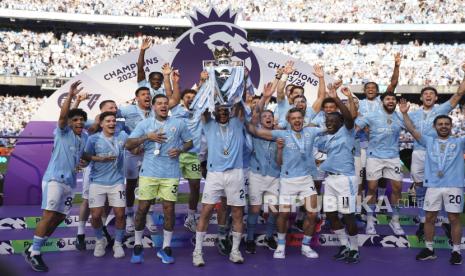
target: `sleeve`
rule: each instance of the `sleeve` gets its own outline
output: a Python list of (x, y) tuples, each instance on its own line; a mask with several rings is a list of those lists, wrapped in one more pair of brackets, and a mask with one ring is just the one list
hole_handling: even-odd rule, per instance
[(450, 100), (447, 101), (438, 106), (438, 113), (441, 115), (446, 115), (453, 109), (451, 104), (450, 101)]
[(95, 136), (92, 136), (87, 139), (87, 142), (84, 150), (86, 154), (92, 155), (92, 156), (96, 155), (95, 150), (95, 140), (96, 142)]
[(122, 131), (121, 131), (119, 135), (120, 137), (120, 139), (123, 143), (123, 147), (124, 149), (124, 144), (128, 138), (128, 134), (126, 132)]
[(315, 138), (314, 147), (318, 149), (318, 151), (322, 152), (326, 152), (325, 146), (326, 144), (327, 136), (325, 135), (321, 135), (323, 136), (318, 136)]
[(54, 131), (54, 135), (57, 136), (63, 136), (67, 134), (68, 134), (68, 132), (72, 129), (68, 126), (63, 127), (65, 128), (60, 128), (58, 125)]
[(315, 113), (315, 112), (312, 107), (308, 107), (310, 108), (307, 108), (306, 113), (306, 117), (308, 117), (310, 122), (312, 122), (314, 120), (318, 113)]
[(361, 117), (357, 117), (355, 121), (355, 123), (358, 127), (362, 129), (366, 127), (368, 124), (368, 115)]
[(122, 118), (126, 118), (127, 114), (128, 106), (123, 106), (119, 108), (118, 111), (117, 115), (118, 115)]
[(427, 146), (434, 138), (431, 137), (426, 135), (421, 135), (420, 140), (417, 141), (422, 145), (428, 149), (426, 150), (431, 150), (427, 148)]
[(150, 88), (150, 86), (147, 80), (143, 80), (139, 82), (138, 83), (138, 87), (145, 87)]
[(188, 128), (185, 122), (183, 121), (181, 121), (180, 124), (181, 128), (180, 129), (180, 133), (182, 141), (185, 142), (192, 141), (193, 139), (192, 133), (191, 132)]
[(279, 138), (284, 138), (286, 133), (286, 131), (284, 130), (271, 130), (272, 134), (273, 140), (275, 140)]
[(136, 126), (134, 130), (133, 130), (128, 138), (138, 138), (146, 134), (145, 129), (145, 121), (140, 121)]

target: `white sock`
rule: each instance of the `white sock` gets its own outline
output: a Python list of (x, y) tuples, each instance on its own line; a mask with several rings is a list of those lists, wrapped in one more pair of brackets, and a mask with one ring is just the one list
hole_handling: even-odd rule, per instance
[(196, 239), (195, 250), (198, 251), (202, 251), (202, 246), (204, 238), (206, 234), (206, 232), (196, 232)]
[(350, 250), (353, 250), (358, 251), (358, 235), (353, 235), (355, 236), (349, 236), (350, 244)]
[(458, 252), (460, 255), (460, 251), (461, 247), (460, 249), (460, 244), (456, 245), (458, 244), (453, 244), (452, 252)]
[(195, 219), (196, 210), (194, 210), (188, 209), (187, 216), (188, 214), (188, 219)]
[(163, 244), (162, 248), (170, 247), (173, 233), (172, 231), (163, 230)]
[(344, 246), (348, 247), (349, 243), (348, 236), (344, 228), (336, 230), (333, 231), (337, 234), (337, 235), (339, 239), (342, 246)]
[(425, 244), (426, 248), (427, 248), (432, 251), (433, 251), (433, 241), (425, 241)]
[(85, 227), (86, 221), (79, 221), (78, 230), (77, 235), (81, 235), (85, 234)]
[(242, 236), (242, 233), (232, 231), (233, 243), (232, 247), (232, 251), (238, 251), (239, 249), (240, 244)]
[(277, 249), (284, 250), (286, 241), (286, 233), (277, 233), (278, 239), (278, 244)]
[(135, 243), (133, 244), (138, 245), (142, 245), (142, 241), (144, 230), (140, 230), (142, 231), (135, 231)]

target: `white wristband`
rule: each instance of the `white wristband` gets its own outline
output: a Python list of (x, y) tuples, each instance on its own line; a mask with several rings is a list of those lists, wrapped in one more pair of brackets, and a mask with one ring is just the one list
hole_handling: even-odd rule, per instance
[(282, 81), (286, 82), (288, 78), (288, 74), (284, 74), (286, 73), (282, 74), (281, 78), (279, 79)]

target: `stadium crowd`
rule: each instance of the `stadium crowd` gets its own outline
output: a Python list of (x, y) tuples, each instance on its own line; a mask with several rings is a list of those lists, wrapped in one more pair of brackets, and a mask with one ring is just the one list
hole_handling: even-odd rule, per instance
[[(306, 43), (291, 41), (252, 41), (250, 45), (263, 48), (282, 53), (311, 64), (316, 63), (326, 64), (325, 70), (330, 74), (342, 79), (344, 83), (361, 84), (376, 78), (381, 83), (388, 83), (393, 62), (393, 53), (402, 52), (403, 73), (399, 81), (399, 85), (457, 85), (461, 79), (461, 74), (457, 67), (456, 61), (465, 59), (465, 44), (446, 44), (420, 43), (414, 40), (404, 44), (387, 43), (365, 44), (355, 39), (351, 40), (343, 40), (339, 43)], [(0, 51), (7, 54), (1, 56), (0, 75), (73, 77), (86, 69), (122, 54), (135, 50), (143, 38), (131, 35), (119, 36), (113, 36), (97, 33), (74, 32), (63, 33), (24, 31), (1, 30), (0, 35)], [(174, 37), (154, 37), (154, 44), (165, 44), (174, 42)]]
[[(379, 0), (368, 1), (358, 0), (351, 1), (333, 0), (316, 1), (294, 0), (289, 1), (275, 0), (268, 1), (262, 0), (246, 1), (232, 0), (213, 0), (211, 5), (224, 9), (230, 6), (234, 9), (241, 9), (242, 11), (240, 19), (247, 21), (297, 22), (316, 23), (362, 23), (366, 24), (381, 23), (412, 23), (416, 24), (445, 23), (465, 23), (465, 18), (463, 12), (463, 6), (460, 1), (435, 1), (405, 0), (401, 1)], [(196, 0), (192, 1), (183, 0), (173, 1), (141, 0), (120, 0), (108, 2), (97, 0), (76, 1), (72, 0), (59, 1), (45, 0), (22, 1), (18, 0), (2, 0), (0, 4), (0, 8), (37, 11), (103, 15), (128, 16), (138, 16), (162, 18), (185, 18), (186, 14), (190, 12), (192, 7), (199, 7), (206, 9), (205, 1)]]

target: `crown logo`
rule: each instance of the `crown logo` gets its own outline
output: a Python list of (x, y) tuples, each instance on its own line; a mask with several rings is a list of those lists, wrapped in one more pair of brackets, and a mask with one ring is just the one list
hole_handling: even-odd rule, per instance
[(220, 13), (211, 5), (210, 6), (208, 12), (203, 12), (199, 9), (195, 8), (192, 15), (189, 15), (188, 17), (192, 24), (192, 26), (198, 26), (206, 23), (215, 22), (222, 22), (234, 24), (236, 23), (237, 17), (238, 12), (232, 11), (229, 7)]
[(230, 61), (233, 54), (233, 50), (229, 47), (225, 46), (220, 49), (218, 49), (218, 48), (213, 51), (213, 53), (215, 60), (219, 62), (226, 61)]

